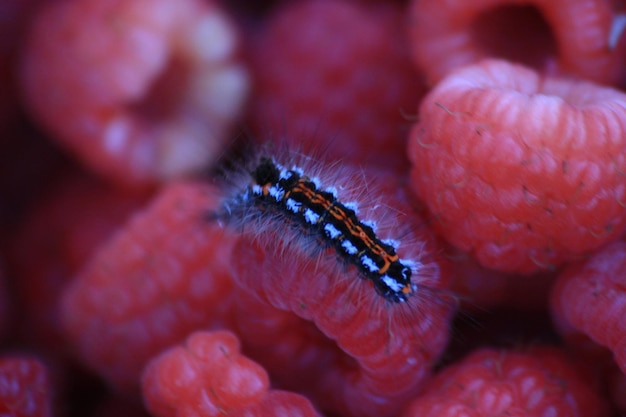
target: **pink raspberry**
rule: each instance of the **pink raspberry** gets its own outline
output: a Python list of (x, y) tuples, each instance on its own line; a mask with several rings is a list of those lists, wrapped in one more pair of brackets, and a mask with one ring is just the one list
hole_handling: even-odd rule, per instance
[(452, 73), (425, 98), (420, 107), (420, 120), (412, 129), (408, 152), (413, 164), (411, 175), (412, 188), (426, 204), (436, 220), (435, 225), (446, 239), (461, 250), (471, 253), (484, 266), (508, 272), (526, 273), (551, 268), (591, 252), (622, 235), (626, 227), (626, 94), (586, 82), (541, 76), (526, 68), (501, 61), (488, 60)]
[(233, 121), (238, 117), (248, 88), (247, 72), (237, 58), (237, 35), (231, 22), (214, 3), (195, 0), (71, 0), (49, 3), (36, 18), (23, 54), (21, 73), (23, 93), (32, 115), (58, 141), (89, 167), (123, 184), (158, 181), (205, 168), (219, 156), (230, 136)]
[(215, 332), (197, 332), (189, 336), (185, 345), (171, 348), (150, 362), (144, 373), (142, 382), (145, 401), (150, 412), (157, 417), (212, 416), (273, 416), (280, 415), (317, 416), (310, 403), (300, 396), (289, 393), (270, 390), (268, 375), (262, 367), (241, 354), (238, 340), (232, 333), (224, 331)]
[(619, 45), (613, 31), (614, 15), (611, 2), (603, 0), (533, 0), (522, 2), (511, 0), (481, 0), (465, 1), (413, 0), (410, 7), (410, 20), (409, 31), (413, 58), (419, 68), (425, 72), (432, 83), (437, 82), (453, 69), (477, 62), (484, 58), (499, 58), (531, 66), (543, 72), (567, 73), (596, 82), (609, 84), (621, 82), (624, 75), (624, 47)]
[(404, 149), (409, 123), (405, 114), (411, 113), (419, 101), (424, 91), (421, 79), (410, 63), (404, 30), (404, 17), (400, 6), (389, 2), (373, 4), (351, 1), (307, 0), (298, 2), (285, 2), (266, 24), (258, 40), (254, 39), (252, 52), (255, 90), (252, 101), (252, 121), (260, 141), (266, 141), (269, 134), (301, 151), (317, 153), (322, 151), (327, 159), (339, 158), (368, 165), (374, 165), (397, 169), (407, 167)]
[(38, 360), (30, 358), (13, 356), (0, 358), (0, 415), (12, 417), (49, 417), (54, 415), (52, 401), (52, 389), (46, 367)]
[(15, 237), (11, 243), (11, 250), (8, 257), (8, 265), (15, 280), (22, 322), (19, 329), (20, 335), (26, 343), (49, 352), (62, 352), (65, 348), (58, 310), (61, 292), (92, 254), (131, 214), (145, 203), (148, 196), (146, 192), (132, 192), (116, 189), (82, 173), (73, 170), (58, 177), (55, 182), (49, 185), (47, 192), (35, 202), (30, 212), (25, 215)]
[[(417, 289), (403, 302), (395, 303), (377, 293), (373, 281), (364, 279), (353, 265), (339, 261), (335, 249), (318, 239), (303, 237), (304, 232), (281, 215), (256, 213), (251, 206), (244, 210), (247, 221), (241, 228), (248, 233), (235, 246), (233, 253), (234, 277), (241, 291), (251, 292), (251, 296), (240, 295), (237, 299), (237, 322), (242, 340), (253, 358), (264, 365), (283, 387), (295, 388), (309, 396), (322, 411), (347, 416), (393, 416), (424, 386), (431, 370), (448, 341), (453, 301), (446, 295), (450, 279), (447, 263), (440, 256), (441, 248), (412, 208), (397, 179), (377, 171), (368, 172), (349, 166), (307, 166), (304, 161), (288, 161), (304, 171), (305, 175), (318, 178), (321, 188), (334, 187), (339, 201), (356, 202), (359, 220), (375, 222), (380, 239), (398, 239), (398, 256), (416, 267), (411, 279)], [(284, 366), (284, 357), (294, 358), (288, 367)], [(381, 181), (375, 184), (370, 180), (375, 177)]]
[(490, 311), (496, 308), (513, 309), (524, 311), (541, 311), (546, 309), (551, 287), (556, 277), (555, 273), (550, 270), (529, 275), (523, 275), (500, 272), (483, 267), (467, 254), (453, 250), (447, 255), (452, 259), (453, 278), (452, 291), (459, 296), (464, 310), (472, 312)]
[(164, 188), (146, 210), (138, 213), (105, 244), (100, 247), (63, 294), (61, 310), (63, 324), (70, 340), (84, 362), (115, 387), (126, 392), (138, 387), (141, 369), (150, 358), (167, 347), (177, 343), (195, 329), (228, 326), (229, 301), (232, 290), (230, 256), (233, 239), (216, 224), (207, 223), (205, 214), (216, 209), (220, 196), (215, 188), (199, 183), (172, 183)]
[(543, 416), (594, 417), (609, 416), (608, 407), (604, 399), (591, 388), (584, 375), (572, 363), (568, 361), (564, 352), (556, 348), (544, 347), (534, 347), (525, 352), (487, 349), (476, 351), (461, 361), (445, 368), (430, 382), (428, 388), (421, 397), (417, 398), (401, 416), (406, 417), (422, 417), (469, 416), (476, 417), (501, 416), (538, 417)]
[(553, 289), (551, 303), (553, 313), (557, 326), (566, 339), (579, 346), (581, 342), (586, 343), (585, 336), (612, 351), (616, 362), (624, 373), (626, 373), (626, 326), (624, 322), (626, 311), (626, 241), (617, 241), (606, 247), (586, 260), (569, 266), (560, 275)]

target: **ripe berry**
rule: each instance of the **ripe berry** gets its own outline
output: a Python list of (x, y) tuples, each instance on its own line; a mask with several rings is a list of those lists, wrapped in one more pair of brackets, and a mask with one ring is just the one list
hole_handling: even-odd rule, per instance
[(626, 242), (618, 241), (609, 245), (587, 259), (570, 266), (561, 273), (553, 289), (551, 303), (554, 319), (564, 337), (575, 345), (581, 341), (585, 343), (586, 336), (596, 343), (606, 347), (613, 352), (615, 360), (623, 372), (626, 373), (626, 328), (624, 321), (626, 310)]
[(476, 351), (461, 361), (443, 369), (430, 383), (423, 395), (415, 400), (404, 413), (402, 417), (469, 416), (481, 417), (496, 416), (516, 416), (537, 417), (550, 415), (567, 417), (600, 417), (609, 415), (607, 404), (590, 386), (585, 378), (572, 363), (567, 360), (565, 352), (556, 348), (542, 347), (534, 347), (525, 352), (487, 349)]
[(533, 0), (521, 3), (508, 0), (441, 1), (435, 0), (413, 0), (410, 7), (409, 37), (414, 60), (420, 69), (426, 73), (430, 82), (435, 83), (452, 71), (465, 65), (473, 64), (485, 58), (498, 58), (531, 66), (542, 72), (571, 74), (588, 80), (606, 84), (621, 82), (624, 75), (624, 48), (617, 48), (617, 40), (612, 38), (614, 19), (613, 3), (602, 0)]
[(233, 121), (238, 117), (248, 89), (247, 72), (237, 57), (237, 34), (232, 24), (215, 3), (196, 0), (71, 0), (46, 4), (34, 21), (23, 55), (21, 78), (26, 104), (32, 115), (52, 136), (90, 168), (123, 184), (132, 184), (158, 181), (205, 168), (222, 154), (225, 143), (229, 140)]
[(137, 388), (141, 369), (150, 358), (168, 346), (178, 342), (195, 329), (227, 326), (230, 296), (232, 291), (230, 253), (233, 242), (232, 238), (216, 224), (207, 223), (205, 214), (217, 206), (219, 195), (215, 188), (199, 183), (173, 183), (165, 187), (144, 211), (139, 212), (106, 243), (102, 245), (64, 292), (61, 309), (63, 324), (70, 340), (84, 362), (115, 387), (121, 389)]
[(252, 121), (260, 138), (266, 138), (269, 134), (305, 152), (322, 150), (329, 159), (339, 158), (369, 166), (382, 166), (394, 169), (406, 168), (407, 164), (404, 148), (409, 124), (403, 112), (410, 112), (417, 104), (423, 93), (422, 80), (410, 63), (404, 29), (404, 15), (399, 5), (386, 2), (368, 4), (364, 2), (323, 0), (307, 0), (298, 2), (284, 2), (281, 8), (267, 21), (263, 30), (252, 42), (252, 66), (255, 84), (255, 93), (252, 99)]
[(622, 235), (626, 227), (626, 95), (616, 90), (581, 81), (542, 76), (529, 69), (502, 61), (488, 60), (452, 73), (425, 98), (420, 107), (420, 120), (412, 129), (408, 152), (413, 164), (411, 175), (413, 191), (425, 202), (435, 219), (435, 225), (446, 239), (461, 250), (471, 253), (482, 265), (503, 271), (525, 273), (551, 268), (591, 252)]
[(240, 353), (239, 342), (234, 334), (224, 331), (196, 332), (189, 336), (184, 346), (177, 346), (166, 351), (150, 362), (146, 368), (142, 380), (144, 398), (150, 412), (157, 417), (168, 417), (200, 415), (205, 416), (265, 416), (286, 415), (317, 416), (309, 402), (295, 394), (270, 390), (268, 375), (262, 367)]
[(53, 415), (51, 399), (52, 395), (52, 389), (46, 367), (39, 361), (30, 357), (0, 357), (0, 414), (15, 417), (49, 417)]
[[(282, 383), (289, 388), (297, 384), (323, 411), (348, 416), (392, 416), (423, 387), (432, 368), (448, 340), (453, 301), (446, 294), (450, 279), (446, 262), (440, 257), (441, 249), (421, 219), (413, 210), (397, 178), (374, 170), (368, 172), (348, 165), (328, 166), (316, 161), (307, 165), (289, 161), (282, 164), (297, 167), (306, 175), (319, 178), (320, 190), (334, 187), (337, 193), (337, 204), (356, 202), (358, 217), (344, 218), (345, 242), (372, 239), (358, 234), (356, 223), (373, 221), (379, 239), (397, 239), (397, 257), (413, 266), (411, 280), (416, 289), (401, 303), (382, 296), (374, 287), (374, 279), (365, 279), (357, 269), (360, 260), (337, 256), (340, 249), (321, 236), (311, 237), (305, 219), (298, 223), (277, 206), (263, 209), (251, 203), (242, 210), (244, 221), (235, 229), (244, 231), (244, 237), (234, 246), (232, 259), (235, 280), (240, 290), (252, 293), (253, 302), (242, 295), (237, 298), (237, 316), (243, 344), (251, 347), (251, 355), (267, 367), (269, 372), (279, 374)], [(311, 197), (309, 209), (332, 193)], [(278, 359), (293, 356), (288, 368)]]

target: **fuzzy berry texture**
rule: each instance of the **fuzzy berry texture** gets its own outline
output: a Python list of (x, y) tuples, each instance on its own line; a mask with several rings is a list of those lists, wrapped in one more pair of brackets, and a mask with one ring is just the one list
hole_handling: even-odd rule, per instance
[(591, 252), (610, 241), (619, 238), (626, 228), (626, 95), (618, 91), (585, 82), (543, 76), (528, 68), (496, 60), (488, 60), (453, 73), (436, 86), (420, 105), (420, 120), (412, 129), (408, 151), (412, 161), (411, 182), (413, 190), (425, 202), (435, 219), (435, 225), (447, 240), (462, 250), (471, 253), (484, 266), (507, 272), (527, 273), (551, 268)]
[(610, 415), (606, 406), (599, 394), (590, 386), (585, 374), (580, 372), (573, 363), (567, 360), (564, 352), (556, 348), (548, 347), (534, 347), (525, 352), (487, 349), (478, 350), (457, 363), (451, 365), (441, 371), (430, 383), (428, 388), (420, 398), (416, 399), (402, 415), (404, 417), (466, 416), (479, 417), (495, 416), (544, 417), (548, 416), (575, 417), (601, 417)]
[(581, 348), (581, 342), (585, 343), (585, 336), (598, 344), (606, 347), (613, 352), (614, 358), (622, 372), (626, 372), (626, 325), (623, 319), (626, 314), (626, 242), (618, 241), (601, 250), (589, 259), (570, 266), (560, 275), (552, 291), (551, 304), (554, 319), (564, 338), (576, 347)]
[(424, 91), (420, 76), (412, 67), (408, 56), (404, 28), (404, 18), (400, 5), (328, 0), (307, 0), (298, 2), (284, 2), (266, 23), (261, 34), (254, 33), (251, 56), (255, 85), (255, 93), (252, 100), (252, 122), (261, 141), (267, 140), (269, 136), (305, 152), (322, 150), (326, 156), (359, 163), (370, 166), (375, 165), (398, 169), (407, 165), (405, 152), (406, 134), (410, 125), (405, 115), (413, 111)]
[(200, 327), (226, 326), (230, 294), (232, 290), (230, 261), (230, 252), (233, 242), (232, 238), (216, 224), (206, 221), (207, 214), (216, 207), (219, 197), (216, 189), (205, 184), (189, 183), (172, 183), (161, 191), (147, 208), (135, 214), (105, 245), (101, 246), (64, 292), (61, 307), (62, 322), (70, 340), (85, 363), (116, 388), (130, 390), (138, 388), (140, 372), (150, 358), (168, 346), (180, 341), (190, 332)]
[(298, 395), (269, 389), (269, 378), (265, 370), (259, 365), (240, 353), (239, 341), (233, 333), (225, 331), (215, 332), (196, 332), (190, 335), (184, 345), (171, 348), (150, 362), (143, 375), (142, 382), (144, 399), (150, 412), (157, 417), (181, 417), (202, 415), (208, 417), (232, 416), (267, 417), (277, 415), (311, 417), (318, 415), (307, 400)]
[(53, 388), (50, 383), (46, 367), (39, 360), (23, 357), (12, 356), (0, 358), (0, 414), (9, 417), (49, 417), (54, 416), (52, 402)]
[(134, 184), (158, 181), (205, 168), (219, 156), (229, 139), (233, 121), (239, 114), (248, 89), (248, 75), (237, 57), (238, 37), (234, 25), (214, 3), (195, 0), (172, 1), (168, 0), (72, 0), (47, 4), (35, 18), (24, 50), (21, 69), (22, 90), (29, 112), (55, 139), (89, 168), (122, 184)]

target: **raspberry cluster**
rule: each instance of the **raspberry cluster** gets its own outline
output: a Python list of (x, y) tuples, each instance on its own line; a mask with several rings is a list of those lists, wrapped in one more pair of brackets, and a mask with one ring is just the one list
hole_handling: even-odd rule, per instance
[[(0, 414), (11, 416), (377, 416), (614, 416), (626, 413), (626, 273), (626, 42), (624, 5), (604, 0), (396, 0), (266, 0), (253, 2), (217, 0), (5, 0), (0, 7), (0, 280)], [(265, 156), (273, 172), (257, 162)]]

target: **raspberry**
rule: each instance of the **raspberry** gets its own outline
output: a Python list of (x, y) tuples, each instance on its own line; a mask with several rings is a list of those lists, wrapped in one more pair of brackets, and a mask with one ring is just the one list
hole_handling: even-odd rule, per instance
[(45, 366), (38, 360), (25, 357), (2, 357), (0, 361), (0, 415), (14, 417), (45, 417), (52, 416), (51, 389), (49, 378)]
[(626, 242), (618, 241), (606, 247), (588, 259), (568, 267), (560, 275), (553, 289), (551, 305), (557, 326), (569, 341), (576, 340), (581, 333), (601, 345), (608, 347), (613, 353), (616, 361), (622, 371), (626, 373), (626, 329), (623, 318), (626, 313)]
[(185, 346), (173, 347), (150, 362), (143, 375), (143, 390), (145, 401), (150, 412), (158, 417), (202, 415), (207, 416), (269, 416), (278, 415), (277, 411), (281, 410), (280, 415), (292, 415), (313, 416), (317, 415), (305, 399), (296, 395), (269, 390), (269, 378), (262, 367), (241, 354), (238, 340), (232, 333), (224, 331), (215, 332), (197, 332), (188, 337)]
[(237, 413), (233, 416), (246, 417), (252, 416), (257, 417), (291, 416), (304, 417), (318, 417), (321, 415), (316, 412), (311, 403), (307, 398), (297, 394), (285, 391), (275, 390), (270, 390), (258, 405), (244, 409)]
[(23, 92), (32, 115), (60, 142), (91, 168), (124, 184), (157, 181), (204, 168), (221, 154), (233, 121), (238, 115), (247, 90), (247, 73), (236, 59), (237, 38), (231, 23), (215, 5), (194, 0), (71, 0), (50, 3), (36, 18), (24, 52), (21, 73)]
[(73, 276), (89, 258), (94, 250), (113, 233), (126, 218), (146, 202), (146, 192), (127, 192), (113, 188), (91, 177), (72, 171), (56, 179), (46, 194), (40, 197), (31, 211), (25, 216), (13, 242), (8, 264), (16, 282), (23, 323), (18, 330), (26, 342), (41, 349), (58, 352), (64, 345), (59, 320), (58, 305), (61, 292)]
[(624, 75), (623, 48), (616, 49), (616, 42), (610, 40), (614, 14), (610, 3), (603, 0), (532, 0), (522, 3), (511, 0), (496, 0), (462, 1), (415, 0), (411, 2), (410, 14), (411, 18), (410, 33), (411, 49), (415, 63), (426, 72), (429, 80), (434, 83), (454, 69), (488, 57), (501, 58), (535, 67), (541, 71), (564, 72), (599, 83), (617, 83)]
[(603, 399), (590, 387), (582, 373), (571, 363), (567, 360), (564, 352), (556, 348), (544, 347), (534, 347), (525, 352), (485, 349), (474, 352), (460, 362), (449, 366), (436, 375), (423, 395), (414, 401), (404, 413), (402, 417), (455, 416), (553, 416), (582, 416), (589, 417), (609, 416), (608, 408)]
[(424, 201), (436, 219), (440, 233), (451, 243), (463, 251), (470, 252), (484, 266), (507, 272), (527, 273), (550, 268), (589, 253), (621, 235), (626, 228), (626, 135), (626, 95), (614, 90), (583, 82), (540, 76), (528, 69), (501, 61), (489, 60), (460, 70), (445, 79), (425, 98), (420, 107), (420, 121), (412, 129), (408, 151), (413, 164), (411, 175), (413, 189)]
[[(398, 248), (398, 257), (416, 265), (412, 278), (417, 290), (404, 302), (393, 302), (377, 293), (371, 280), (362, 279), (354, 266), (340, 261), (330, 244), (326, 246), (317, 239), (303, 237), (303, 231), (277, 213), (256, 214), (254, 206), (245, 211), (244, 237), (235, 246), (233, 254), (234, 276), (239, 287), (253, 294), (257, 303), (240, 294), (237, 301), (237, 317), (242, 340), (253, 358), (258, 359), (288, 387), (296, 386), (309, 396), (322, 411), (345, 416), (394, 416), (421, 388), (448, 340), (451, 301), (444, 296), (450, 280), (446, 264), (438, 255), (440, 249), (420, 219), (412, 210), (396, 179), (376, 171), (368, 172), (380, 180), (380, 184), (369, 183), (367, 172), (345, 166), (312, 167), (291, 161), (307, 175), (324, 174), (319, 176), (320, 187), (335, 187), (340, 201), (357, 201), (359, 219), (376, 223), (377, 232), (383, 240), (390, 235), (403, 239)], [(289, 368), (284, 366), (284, 357), (292, 358)], [(337, 181), (328, 181), (335, 173)], [(300, 316), (304, 321), (288, 315)], [(332, 173), (333, 168), (341, 172)]]
[(166, 186), (147, 209), (137, 214), (106, 243), (102, 245), (63, 294), (62, 307), (62, 321), (69, 336), (85, 363), (122, 391), (137, 388), (141, 369), (150, 358), (168, 346), (178, 342), (194, 329), (225, 325), (232, 286), (229, 263), (232, 240), (218, 225), (205, 223), (206, 212), (215, 209), (219, 196), (215, 188), (195, 183), (176, 183)]
[(539, 272), (531, 275), (521, 276), (517, 274), (508, 274), (485, 268), (479, 265), (473, 258), (459, 251), (453, 251), (450, 255), (453, 262), (453, 279), (452, 290), (463, 302), (463, 310), (477, 312), (487, 309), (501, 308), (514, 309), (525, 311), (537, 311), (544, 310), (548, 303), (549, 293), (556, 276), (554, 272)]
[(420, 77), (411, 66), (403, 26), (405, 20), (398, 4), (368, 4), (361, 2), (322, 0), (307, 0), (299, 2), (285, 2), (282, 9), (269, 19), (252, 52), (255, 83), (256, 90), (252, 102), (252, 122), (259, 138), (264, 141), (269, 133), (305, 152), (323, 151), (328, 159), (340, 158), (370, 166), (374, 165), (397, 169), (407, 167), (404, 149), (408, 127), (403, 111), (413, 109), (423, 94), (424, 89)]

